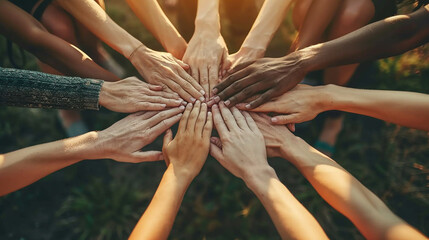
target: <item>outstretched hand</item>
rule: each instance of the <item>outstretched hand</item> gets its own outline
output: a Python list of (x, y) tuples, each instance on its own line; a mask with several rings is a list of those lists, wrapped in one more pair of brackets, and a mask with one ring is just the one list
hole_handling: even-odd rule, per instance
[(207, 112), (207, 104), (197, 101), (194, 107), (190, 102), (186, 107), (186, 109), (180, 121), (178, 131), (173, 140), (172, 131), (168, 130), (164, 138), (163, 152), (165, 161), (168, 166), (173, 168), (175, 173), (179, 176), (189, 177), (189, 179), (193, 179), (200, 171), (208, 155), (210, 143), (210, 137), (212, 129), (212, 117), (211, 112)]
[(233, 174), (243, 180), (254, 173), (260, 171), (268, 166), (263, 135), (261, 133), (249, 113), (243, 112), (234, 107), (230, 110), (222, 102), (218, 105), (212, 107), (214, 122), (220, 138), (212, 137), (210, 151), (211, 155), (219, 161), (221, 165)]
[(100, 92), (99, 101), (100, 105), (110, 110), (125, 113), (131, 113), (141, 111), (148, 111), (165, 110), (166, 108), (177, 107), (184, 103), (183, 99), (180, 98), (178, 94), (162, 91), (162, 87), (158, 85), (147, 84), (135, 77), (131, 77), (115, 82), (104, 82)]
[(244, 64), (238, 66), (230, 72), (233, 72), (213, 89), (213, 94), (217, 95), (213, 99), (215, 102), (224, 101), (226, 106), (233, 106), (261, 93), (261, 95), (246, 105), (245, 108), (250, 109), (257, 107), (273, 98), (278, 96), (286, 92), (296, 86), (304, 77), (306, 73), (300, 66), (298, 59), (292, 56), (288, 55), (287, 58), (262, 58), (247, 66)]
[(143, 147), (153, 142), (157, 137), (168, 129), (173, 125), (180, 120), (185, 106), (177, 107), (162, 112), (156, 111), (134, 113), (117, 122), (108, 128), (98, 133), (97, 144), (100, 154), (101, 155), (95, 158), (106, 158), (113, 159), (120, 162), (130, 162), (137, 163), (137, 162), (162, 160), (163, 158), (162, 152), (158, 151), (150, 151), (146, 152), (140, 151)]
[(203, 89), (196, 80), (191, 77), (185, 70), (189, 70), (189, 66), (181, 61), (175, 58), (169, 53), (153, 51), (141, 45), (129, 58), (129, 59), (146, 81), (155, 85), (161, 85), (166, 90), (177, 93), (188, 102), (195, 102), (196, 99), (204, 100), (204, 93)]

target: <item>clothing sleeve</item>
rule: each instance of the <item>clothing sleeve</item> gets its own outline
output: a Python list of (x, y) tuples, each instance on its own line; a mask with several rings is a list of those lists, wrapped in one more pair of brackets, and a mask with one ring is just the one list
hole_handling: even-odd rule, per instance
[(98, 110), (99, 106), (98, 99), (101, 88), (104, 81), (100, 80), (75, 77), (70, 77), (55, 75), (32, 71), (4, 68), (0, 68), (0, 105), (35, 108), (44, 108), (67, 109), (82, 110), (86, 109), (91, 110)]

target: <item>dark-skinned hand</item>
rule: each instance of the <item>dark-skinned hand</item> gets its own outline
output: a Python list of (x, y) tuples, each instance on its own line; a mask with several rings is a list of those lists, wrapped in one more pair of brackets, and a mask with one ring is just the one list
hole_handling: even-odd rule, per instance
[(252, 109), (262, 104), (267, 102), (273, 98), (281, 95), (294, 87), (303, 79), (307, 72), (300, 66), (300, 62), (298, 58), (292, 54), (282, 58), (263, 58), (258, 60), (253, 63), (246, 63), (239, 65), (232, 70), (230, 75), (224, 79), (221, 83), (214, 87), (213, 92), (215, 95), (209, 103), (209, 105), (223, 100), (228, 107), (233, 106), (238, 103), (242, 103), (245, 100), (260, 94), (260, 96), (246, 104), (246, 109)]

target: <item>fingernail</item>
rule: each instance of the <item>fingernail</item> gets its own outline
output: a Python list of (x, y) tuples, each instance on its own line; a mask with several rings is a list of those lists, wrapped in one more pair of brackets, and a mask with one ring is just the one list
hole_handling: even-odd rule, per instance
[(213, 94), (216, 94), (218, 91), (218, 89), (214, 88), (212, 91)]
[(205, 98), (204, 97), (200, 97), (199, 100), (202, 102), (204, 102)]
[(227, 72), (228, 71), (224, 70), (223, 71), (222, 75), (225, 76)]
[(204, 90), (200, 90), (200, 92), (203, 96), (204, 95), (206, 94)]
[(193, 106), (193, 104), (192, 103), (188, 103), (187, 106), (187, 107), (192, 108)]
[(278, 122), (278, 119), (275, 117), (273, 117), (272, 119), (271, 117), (271, 121), (274, 123)]
[(215, 96), (217, 97), (213, 97), (215, 98), (213, 99), (216, 103), (220, 101), (220, 97), (219, 96)]
[(230, 104), (230, 101), (228, 100), (223, 103), (227, 106), (231, 105)]
[(162, 107), (165, 108), (166, 108), (167, 105), (166, 104), (162, 104)]
[(190, 99), (192, 103), (196, 101), (196, 99), (192, 97)]
[(184, 110), (185, 109), (185, 105), (184, 107), (183, 105), (179, 107), (180, 110)]
[(175, 92), (174, 91), (174, 95), (179, 96), (179, 94)]
[(250, 103), (249, 105), (248, 103), (245, 107), (247, 108), (245, 109), (250, 109), (251, 107)]

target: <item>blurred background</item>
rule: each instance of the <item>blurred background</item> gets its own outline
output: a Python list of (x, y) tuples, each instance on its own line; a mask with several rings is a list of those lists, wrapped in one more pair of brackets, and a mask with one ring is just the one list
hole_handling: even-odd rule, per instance
[[(0, 239), (126, 239), (150, 201), (166, 168), (164, 162), (133, 164), (118, 163), (110, 160), (85, 161), (57, 172), (21, 190), (0, 198)], [(425, 234), (429, 236), (429, 137), (427, 132), (410, 129), (370, 118), (346, 113), (343, 130), (340, 135), (333, 158), (385, 202), (392, 211)], [(246, 188), (245, 184), (226, 171), (210, 156), (200, 174), (189, 187), (175, 222), (170, 239), (280, 239), (266, 211), (254, 195)], [(350, 86), (362, 88), (399, 90), (429, 93), (429, 46), (424, 46), (399, 56), (362, 64), (353, 78)], [(7, 107), (0, 107), (0, 152), (4, 153), (37, 144), (66, 138), (56, 110), (30, 109)], [(271, 159), (270, 163), (276, 170), (280, 178), (296, 197), (318, 220), (331, 239), (364, 239), (348, 220), (328, 205), (290, 163), (283, 159)], [(222, 32), (231, 54), (237, 51), (254, 21), (262, 1), (258, 1), (249, 8), (227, 0), (221, 3), (221, 18)], [(121, 26), (148, 46), (157, 50), (162, 50), (161, 46), (141, 24), (123, 0), (106, 0), (107, 13)], [(190, 5), (186, 7), (174, 6), (174, 1), (161, 0), (161, 3), (168, 16), (187, 40), (192, 36), (195, 8)], [(291, 22), (290, 11), (269, 47), (265, 56), (278, 57), (286, 53), (296, 33)], [(102, 130), (124, 116), (104, 109), (98, 112), (84, 111), (83, 116), (91, 130)], [(325, 116), (321, 114), (307, 126), (300, 128), (297, 134), (312, 144), (316, 140)], [(108, 48), (110, 54), (125, 68), (128, 76), (137, 75), (136, 70), (120, 55)], [(0, 36), (0, 66), (11, 67), (6, 52), (6, 39)], [(35, 58), (27, 53), (24, 69), (38, 70)], [(161, 142), (159, 138), (150, 148), (160, 148)], [(409, 8), (399, 9), (405, 13)]]

